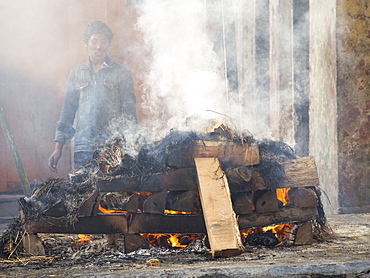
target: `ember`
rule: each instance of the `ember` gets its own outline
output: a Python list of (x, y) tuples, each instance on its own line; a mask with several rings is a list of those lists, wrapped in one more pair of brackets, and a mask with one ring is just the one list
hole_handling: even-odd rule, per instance
[(72, 247), (79, 247), (83, 245), (87, 245), (90, 244), (90, 237), (87, 236), (83, 234), (78, 234), (78, 240), (74, 242), (72, 242)]
[(106, 209), (101, 206), (101, 204), (99, 204), (98, 209), (99, 212), (104, 213), (108, 213), (106, 214), (111, 213), (127, 213), (126, 211), (112, 210)]

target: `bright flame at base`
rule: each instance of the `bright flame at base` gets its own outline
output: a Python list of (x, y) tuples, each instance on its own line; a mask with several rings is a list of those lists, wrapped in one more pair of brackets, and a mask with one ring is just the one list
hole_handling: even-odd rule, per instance
[(103, 208), (99, 203), (98, 207), (98, 211), (101, 213), (127, 213), (127, 211), (111, 210), (110, 210)]
[(294, 224), (283, 224), (279, 225), (275, 225), (261, 228), (243, 231), (241, 233), (243, 240), (249, 235), (255, 233), (265, 233), (271, 230), (272, 233), (274, 233), (275, 237), (279, 239), (280, 243), (279, 245), (285, 241), (289, 236), (292, 228)]
[(180, 211), (168, 210), (164, 210), (164, 214), (183, 214), (187, 215), (191, 214), (195, 214), (195, 212), (190, 212)]
[(90, 238), (87, 236), (83, 234), (78, 234), (79, 239), (77, 240), (83, 245), (91, 244), (90, 243)]
[(288, 193), (290, 189), (291, 188), (278, 188), (280, 189), (276, 189), (276, 195), (277, 199), (281, 201), (283, 205), (284, 206), (291, 203), (289, 199), (289, 197)]
[(153, 246), (157, 246), (179, 248), (184, 248), (188, 246), (187, 244), (181, 244), (179, 240), (180, 238), (184, 238), (188, 239), (189, 242), (196, 239), (201, 239), (203, 235), (192, 235), (172, 234), (139, 234), (144, 238)]

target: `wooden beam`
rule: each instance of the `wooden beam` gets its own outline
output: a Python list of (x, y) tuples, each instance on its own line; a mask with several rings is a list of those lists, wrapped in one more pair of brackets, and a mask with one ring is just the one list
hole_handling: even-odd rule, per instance
[(141, 248), (144, 249), (148, 249), (150, 246), (148, 242), (142, 236), (134, 234), (127, 234), (125, 235), (124, 236), (124, 248), (125, 253), (129, 253), (139, 249)]
[(42, 241), (37, 235), (38, 234), (31, 233), (27, 233), (22, 237), (22, 241), (23, 247), (27, 253), (36, 256), (43, 256), (46, 254), (45, 251)]
[(99, 196), (97, 192), (95, 190), (92, 195), (82, 204), (78, 212), (78, 216), (81, 217), (96, 215), (97, 213), (97, 205)]
[(319, 186), (319, 181), (317, 169), (313, 156), (307, 156), (309, 157), (304, 157), (287, 161), (282, 163), (281, 164), (283, 168), (283, 187), (288, 188), (298, 187), (302, 187)]
[(31, 221), (27, 222), (26, 228), (29, 233), (59, 233), (82, 234), (102, 234), (123, 233), (127, 233), (127, 222), (125, 214), (105, 214), (89, 217), (83, 217), (78, 219), (78, 222), (73, 225), (67, 225), (59, 220), (51, 219), (45, 220)]
[(166, 204), (166, 200), (167, 192), (157, 192), (159, 193), (154, 193), (147, 198), (143, 203), (143, 212), (146, 213), (154, 213), (163, 214)]
[(298, 229), (295, 236), (294, 245), (308, 245), (313, 243), (313, 232), (312, 221), (308, 221), (304, 223), (299, 225), (297, 229)]
[(317, 207), (305, 208), (287, 208), (285, 207), (274, 213), (258, 214), (256, 213), (244, 215), (238, 215), (239, 228), (241, 231), (248, 230), (256, 228), (260, 228), (274, 225), (292, 223), (303, 222), (316, 219), (318, 216), (318, 212)]
[(194, 158), (198, 176), (198, 182), (200, 198), (209, 241), (213, 257), (232, 256), (241, 254), (244, 249), (241, 240), (235, 213), (232, 207), (230, 192), (226, 178), (220, 167), (220, 161), (216, 158)]
[(195, 191), (172, 191), (168, 193), (167, 198), (167, 206), (166, 208), (170, 210), (176, 211), (193, 212), (195, 208), (195, 203), (199, 204), (199, 200), (197, 200), (196, 195), (197, 196)]
[(253, 191), (262, 189), (266, 189), (266, 184), (263, 178), (259, 172), (258, 173), (257, 167), (252, 167), (254, 168), (243, 166), (227, 169), (225, 171), (228, 179), (229, 185), (231, 192), (242, 192)]
[(132, 178), (124, 177), (110, 177), (108, 178), (99, 178), (96, 183), (97, 187), (100, 192), (137, 192), (141, 191), (140, 184), (140, 178), (138, 177), (130, 177)]
[(141, 191), (146, 192), (152, 192), (156, 190), (159, 191), (175, 191), (196, 190), (197, 186), (196, 173), (194, 167), (189, 168), (179, 169), (174, 170), (164, 173), (159, 173), (146, 177), (142, 181)]
[(256, 212), (259, 214), (278, 211), (278, 204), (277, 200), (276, 191), (275, 189), (271, 190), (272, 189), (268, 190), (259, 190), (255, 191), (254, 196), (254, 200)]
[(252, 214), (253, 212), (253, 196), (252, 192), (245, 192), (241, 193), (233, 194), (233, 207), (236, 214)]
[(194, 166), (190, 168), (178, 169), (165, 173), (154, 173), (150, 175), (144, 175), (140, 177), (127, 178), (123, 177), (101, 179), (97, 181), (97, 186), (100, 192), (148, 192), (171, 191), (176, 191), (197, 190), (197, 185), (195, 169)]
[(204, 220), (202, 215), (167, 215), (155, 214), (143, 213), (133, 214), (133, 215), (128, 228), (128, 233), (132, 234), (147, 233), (161, 233), (165, 234), (169, 233), (192, 234), (205, 234), (206, 232)]
[(230, 165), (241, 166), (241, 165), (246, 166), (255, 165), (260, 163), (259, 149), (257, 143), (247, 143), (243, 145), (234, 142), (226, 141), (197, 141), (194, 148), (194, 157), (199, 158), (217, 158), (223, 163)]
[(315, 191), (311, 188), (291, 188), (288, 192), (289, 199), (295, 207), (317, 207), (318, 205), (318, 197)]

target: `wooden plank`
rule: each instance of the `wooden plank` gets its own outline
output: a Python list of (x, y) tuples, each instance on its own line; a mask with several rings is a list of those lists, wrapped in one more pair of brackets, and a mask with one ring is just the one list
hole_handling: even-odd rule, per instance
[(297, 229), (298, 229), (295, 236), (294, 245), (309, 245), (313, 243), (313, 232), (312, 221), (308, 221), (304, 223), (299, 225)]
[(254, 198), (256, 213), (262, 214), (265, 213), (278, 211), (278, 204), (277, 200), (276, 191), (275, 189), (271, 190), (272, 189), (268, 190), (261, 190), (255, 191)]
[(298, 187), (302, 187), (319, 186), (319, 181), (317, 169), (313, 156), (304, 157), (287, 161), (282, 163), (283, 173), (284, 171), (283, 180), (283, 187), (288, 188)]
[(204, 220), (203, 215), (165, 215), (157, 214), (141, 213), (133, 214), (128, 229), (128, 233), (132, 234), (145, 233), (160, 233), (165, 234), (169, 233), (173, 234), (177, 233), (182, 234), (205, 234), (206, 232)]
[(105, 214), (91, 217), (85, 217), (79, 218), (79, 221), (73, 225), (66, 226), (63, 222), (53, 219), (33, 221), (29, 221), (26, 226), (27, 231), (30, 233), (59, 233), (82, 234), (102, 234), (123, 233), (127, 233), (127, 224), (126, 215), (122, 214)]
[(261, 175), (258, 171), (256, 167), (239, 166), (234, 168), (227, 169), (225, 170), (228, 180), (231, 193), (232, 192), (242, 192), (253, 191), (262, 189), (266, 189), (266, 185), (265, 181)]
[(125, 235), (124, 236), (124, 248), (125, 253), (130, 253), (137, 250), (141, 248), (144, 249), (149, 249), (150, 246), (148, 242), (142, 236), (134, 234), (127, 234)]
[(318, 205), (318, 197), (315, 191), (311, 188), (291, 188), (288, 192), (289, 199), (294, 206), (297, 207), (317, 207)]
[(142, 177), (127, 178), (121, 177), (105, 179), (101, 179), (97, 181), (97, 186), (100, 192), (148, 192), (171, 191), (176, 191), (197, 190), (196, 172), (193, 166), (192, 168), (188, 168), (172, 170), (170, 172), (162, 173), (154, 173), (147, 176), (143, 175)]
[(199, 158), (217, 158), (223, 163), (231, 165), (246, 166), (255, 165), (260, 163), (259, 149), (257, 143), (247, 143), (243, 145), (234, 142), (226, 141), (197, 141), (194, 147), (194, 157)]
[(144, 178), (142, 181), (141, 190), (143, 192), (166, 191), (175, 191), (196, 190), (197, 188), (196, 173), (194, 167), (188, 168), (172, 170), (168, 172), (164, 173), (157, 173)]
[(26, 233), (22, 238), (22, 243), (24, 248), (27, 253), (36, 256), (43, 256), (46, 254), (45, 251), (44, 247), (41, 240), (37, 235), (38, 234), (30, 233)]
[(177, 145), (170, 145), (166, 156), (166, 165), (171, 168), (181, 168), (194, 167), (194, 161), (193, 157), (194, 149), (194, 144), (193, 140), (189, 138), (186, 142), (181, 142), (181, 148)]
[(95, 190), (94, 192), (81, 206), (78, 212), (78, 216), (80, 217), (96, 215), (97, 206), (98, 194)]
[(209, 241), (213, 257), (240, 255), (244, 249), (241, 240), (235, 213), (233, 210), (230, 193), (226, 177), (220, 167), (220, 161), (216, 158), (194, 158), (198, 176), (198, 182), (200, 198)]
[(159, 193), (154, 193), (147, 198), (145, 200), (143, 203), (143, 212), (146, 213), (156, 213), (163, 214), (166, 204), (166, 200), (167, 192), (157, 192)]
[(141, 191), (140, 185), (140, 181), (139, 177), (130, 178), (120, 177), (110, 177), (108, 178), (99, 178), (96, 183), (99, 192), (137, 192)]
[(317, 207), (305, 208), (289, 208), (285, 207), (274, 213), (258, 214), (256, 213), (244, 215), (238, 215), (239, 228), (241, 231), (248, 230), (256, 228), (260, 228), (273, 225), (292, 223), (303, 222), (316, 219), (318, 216), (318, 212)]
[(172, 191), (168, 193), (167, 198), (167, 209), (175, 211), (192, 212), (194, 211), (195, 207), (195, 203), (200, 203), (197, 197), (197, 195), (195, 191)]
[(233, 198), (232, 196), (233, 202), (233, 207), (236, 214), (249, 214), (253, 213), (253, 193), (251, 192), (243, 192), (241, 193), (233, 194)]

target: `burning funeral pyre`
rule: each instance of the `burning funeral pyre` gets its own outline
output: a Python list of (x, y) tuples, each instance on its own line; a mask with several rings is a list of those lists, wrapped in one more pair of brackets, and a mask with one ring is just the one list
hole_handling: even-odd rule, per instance
[(135, 157), (124, 152), (125, 138), (113, 139), (96, 151), (91, 162), (69, 173), (69, 179), (49, 179), (34, 190), (31, 197), (20, 198), (20, 217), (14, 221), (3, 235), (0, 242), (1, 253), (7, 257), (25, 251), (37, 255), (45, 255), (46, 243), (37, 235), (46, 234), (79, 234), (79, 244), (89, 244), (90, 239), (87, 235), (107, 235), (107, 243), (125, 253), (150, 247), (183, 248), (191, 246), (197, 250), (207, 250), (215, 257), (228, 257), (240, 254), (249, 246), (267, 246), (311, 244), (315, 239), (322, 240), (330, 233), (321, 204), (318, 177), (313, 157), (297, 158), (291, 148), (284, 143), (266, 140), (258, 141), (251, 136), (237, 133), (225, 124), (212, 121), (213, 127), (205, 133), (171, 131), (166, 137), (152, 145), (141, 145)]

